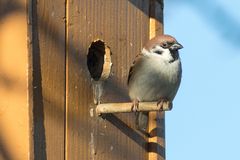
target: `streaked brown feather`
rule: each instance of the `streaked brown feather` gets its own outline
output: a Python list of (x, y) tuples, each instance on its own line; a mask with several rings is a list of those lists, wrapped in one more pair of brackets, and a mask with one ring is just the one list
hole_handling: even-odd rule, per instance
[(135, 58), (129, 70), (128, 79), (127, 83), (128, 85), (132, 75), (133, 71), (134, 73), (134, 68), (136, 67), (134, 67), (137, 62), (143, 57), (143, 56), (142, 52), (141, 54), (138, 54)]

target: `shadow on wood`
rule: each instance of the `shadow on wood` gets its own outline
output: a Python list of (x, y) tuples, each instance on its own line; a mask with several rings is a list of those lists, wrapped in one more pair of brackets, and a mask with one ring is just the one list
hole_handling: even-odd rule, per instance
[(46, 148), (46, 140), (44, 122), (43, 94), (42, 81), (42, 77), (41, 64), (40, 60), (41, 60), (40, 56), (39, 41), (39, 36), (38, 38), (39, 32), (38, 20), (37, 11), (37, 2), (38, 1), (34, 0), (32, 1), (32, 5), (34, 12), (32, 12), (32, 42), (32, 52), (33, 50), (32, 62), (29, 63), (32, 64), (33, 71), (32, 69), (32, 86), (29, 88), (32, 88), (33, 98), (33, 102), (32, 115), (33, 121), (31, 125), (32, 125), (33, 129), (33, 143), (34, 151), (33, 149), (34, 155), (34, 159), (39, 160), (45, 160), (47, 159)]
[[(109, 113), (111, 114), (105, 114), (101, 116), (108, 121), (117, 128), (128, 137), (131, 138), (131, 139), (145, 150), (148, 152), (151, 152), (159, 154), (161, 157), (165, 157), (165, 148), (163, 148), (160, 144), (146, 141), (144, 137), (135, 130), (131, 128), (125, 123), (113, 114)], [(165, 137), (164, 136), (164, 130), (160, 128), (154, 128), (149, 134), (148, 136), (152, 138), (157, 136), (161, 138)]]

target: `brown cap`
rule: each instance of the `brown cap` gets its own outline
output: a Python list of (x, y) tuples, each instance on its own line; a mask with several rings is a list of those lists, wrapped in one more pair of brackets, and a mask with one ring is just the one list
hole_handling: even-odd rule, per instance
[(155, 46), (156, 44), (157, 46), (157, 44), (162, 46), (162, 44), (167, 42), (172, 43), (177, 43), (176, 39), (173, 37), (169, 35), (159, 35), (155, 37), (148, 41), (144, 48), (148, 50), (149, 50)]

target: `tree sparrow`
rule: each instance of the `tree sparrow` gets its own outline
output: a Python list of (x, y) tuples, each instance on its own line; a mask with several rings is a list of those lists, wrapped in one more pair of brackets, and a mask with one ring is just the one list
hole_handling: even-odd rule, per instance
[[(169, 35), (159, 35), (150, 40), (145, 46), (142, 51), (142, 53), (137, 56), (130, 69), (128, 77), (129, 96), (133, 102), (132, 107), (132, 111), (137, 111), (139, 102), (144, 101), (158, 101), (157, 105), (161, 105), (158, 107), (162, 107), (162, 103), (167, 101), (172, 102), (176, 94), (180, 84), (182, 71), (181, 67), (181, 63), (178, 50), (184, 47), (175, 39), (175, 38)], [(137, 128), (142, 131), (146, 131), (148, 122), (148, 112), (137, 112), (136, 123)]]

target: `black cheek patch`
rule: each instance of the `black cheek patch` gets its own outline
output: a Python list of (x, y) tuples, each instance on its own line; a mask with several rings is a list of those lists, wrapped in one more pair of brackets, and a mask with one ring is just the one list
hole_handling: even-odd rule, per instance
[(158, 50), (159, 51), (154, 51), (154, 53), (161, 55), (162, 53), (162, 52)]
[(170, 52), (173, 59), (170, 61), (168, 62), (171, 63), (177, 60), (178, 58), (179, 60), (179, 54), (177, 50), (174, 50), (170, 51)]

